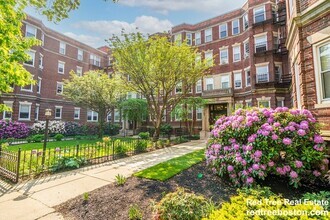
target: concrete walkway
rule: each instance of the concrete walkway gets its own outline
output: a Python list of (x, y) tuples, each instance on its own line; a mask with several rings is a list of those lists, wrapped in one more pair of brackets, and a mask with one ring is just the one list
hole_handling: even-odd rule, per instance
[(117, 173), (128, 177), (139, 170), (147, 168), (159, 163), (191, 152), (205, 147), (205, 141), (199, 140), (186, 143), (166, 148), (113, 161), (53, 175), (32, 180), (22, 183), (13, 186), (5, 183), (0, 180), (0, 220), (31, 220), (35, 219), (46, 220), (64, 219), (61, 215), (55, 211), (53, 207), (62, 203), (70, 199), (101, 187), (113, 182)]

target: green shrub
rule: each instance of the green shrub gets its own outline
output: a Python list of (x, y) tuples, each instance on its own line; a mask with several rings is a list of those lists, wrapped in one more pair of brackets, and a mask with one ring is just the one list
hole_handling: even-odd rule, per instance
[(135, 150), (137, 151), (135, 152), (145, 152), (146, 150), (148, 145), (148, 141), (146, 140), (141, 140), (137, 142)]
[[(238, 190), (239, 194), (230, 198), (230, 202), (223, 203), (221, 209), (212, 212), (208, 218), (204, 218), (203, 220), (221, 220), (226, 219), (230, 220), (239, 219), (265, 219), (263, 220), (272, 219), (290, 220), (293, 219), (329, 219), (330, 214), (325, 212), (324, 211), (323, 207), (315, 204), (311, 204), (305, 203), (293, 205), (288, 203), (288, 200), (285, 200), (281, 197), (273, 194), (268, 188), (262, 189)], [(267, 212), (282, 212), (283, 214), (279, 216), (271, 213), (267, 214)], [(313, 211), (318, 211), (324, 215), (313, 215)], [(257, 212), (264, 211), (263, 215)], [(306, 211), (308, 213), (303, 213), (302, 211)], [(296, 211), (299, 210), (299, 213)]]
[(328, 201), (321, 204), (325, 210), (326, 210), (330, 211), (330, 191), (321, 191), (317, 193), (307, 193), (303, 195), (302, 199), (308, 200), (311, 201)]
[(13, 143), (15, 139), (13, 138), (8, 138), (7, 137), (6, 142), (10, 145)]
[(125, 156), (128, 150), (128, 149), (125, 144), (125, 143), (119, 140), (116, 140), (114, 143), (114, 152), (116, 155), (121, 157)]
[(32, 141), (35, 142), (40, 142), (44, 139), (44, 135), (40, 134), (35, 134), (37, 135), (32, 136)]
[(118, 174), (115, 176), (116, 185), (117, 183), (118, 186), (122, 186), (126, 183), (127, 179), (127, 178), (122, 175)]
[(186, 138), (182, 137), (178, 137), (174, 139), (174, 143), (177, 144), (179, 144), (184, 143), (190, 141)]
[(209, 215), (214, 209), (214, 204), (206, 199), (202, 196), (199, 196), (193, 193), (186, 192), (183, 188), (178, 188), (175, 192), (169, 193), (162, 198), (160, 202), (156, 205), (155, 209), (157, 217), (157, 219), (162, 220), (198, 220)]
[(160, 128), (160, 133), (164, 135), (170, 136), (173, 130), (173, 129), (172, 125), (168, 124), (162, 124)]
[(62, 141), (62, 140), (64, 137), (64, 135), (60, 134), (56, 134), (54, 137), (56, 141)]
[(26, 138), (26, 140), (29, 144), (30, 143), (33, 141), (32, 136), (30, 136)]
[(141, 139), (146, 140), (148, 140), (150, 136), (149, 132), (140, 132), (138, 135)]
[(55, 163), (51, 168), (51, 169), (53, 172), (58, 171), (64, 169), (76, 169), (83, 165), (87, 164), (87, 160), (85, 158), (81, 157), (75, 157), (71, 156), (69, 157), (59, 157)]
[(137, 206), (139, 205), (133, 204), (135, 205), (131, 205), (129, 209), (129, 220), (141, 220), (143, 219), (143, 215), (141, 209)]

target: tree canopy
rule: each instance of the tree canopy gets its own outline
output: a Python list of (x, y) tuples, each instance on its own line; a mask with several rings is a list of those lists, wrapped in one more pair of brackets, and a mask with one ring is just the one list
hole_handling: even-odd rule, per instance
[(181, 44), (171, 43), (167, 37), (158, 36), (154, 36), (147, 39), (139, 33), (135, 34), (124, 34), (123, 38), (117, 37), (110, 38), (110, 43), (113, 48), (114, 66), (115, 72), (127, 76), (124, 81), (127, 87), (136, 92), (144, 95), (148, 103), (149, 113), (155, 128), (154, 140), (158, 140), (160, 126), (165, 110), (174, 109), (177, 104), (188, 94), (197, 81), (203, 77), (210, 66), (204, 61), (198, 61), (197, 49), (190, 46), (184, 43)]
[(115, 77), (111, 78), (106, 74), (102, 71), (88, 71), (82, 76), (78, 76), (73, 72), (71, 72), (69, 80), (65, 80), (64, 89), (64, 96), (75, 104), (75, 105), (87, 108), (98, 113), (99, 131), (99, 136), (102, 136), (103, 132), (103, 126), (105, 122), (106, 117), (117, 104), (117, 101), (120, 97), (123, 92), (120, 84), (120, 79)]

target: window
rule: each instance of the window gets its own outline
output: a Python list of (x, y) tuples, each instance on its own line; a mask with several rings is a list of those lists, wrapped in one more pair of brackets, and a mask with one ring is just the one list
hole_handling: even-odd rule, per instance
[(58, 62), (58, 73), (63, 74), (64, 74), (65, 68), (65, 62), (59, 61)]
[(227, 24), (223, 24), (219, 26), (219, 28), (220, 36), (218, 37), (223, 38), (224, 38), (228, 36), (227, 31)]
[(254, 23), (257, 23), (265, 21), (266, 17), (265, 10), (265, 6), (260, 6), (262, 7), (255, 8), (254, 11)]
[(197, 53), (195, 59), (196, 63), (200, 63), (201, 61), (201, 53)]
[(280, 64), (275, 64), (275, 82), (281, 82), (282, 72), (282, 65)]
[(289, 15), (291, 15), (293, 11), (293, 0), (290, 0), (288, 1), (289, 5), (288, 3), (289, 7)]
[(213, 78), (206, 78), (206, 90), (213, 90), (214, 81)]
[(241, 72), (237, 73), (234, 73), (234, 88), (237, 89), (242, 88), (242, 76)]
[(41, 54), (39, 54), (39, 68), (42, 69), (43, 69), (43, 55)]
[(268, 65), (264, 65), (266, 66), (257, 66), (256, 69), (257, 79), (257, 83), (259, 83), (268, 82), (269, 80)]
[(201, 93), (202, 91), (202, 80), (198, 80), (196, 83), (196, 93)]
[(181, 82), (177, 84), (175, 88), (175, 94), (181, 94), (182, 92), (182, 82)]
[(186, 42), (188, 45), (192, 45), (192, 34), (190, 33), (186, 33)]
[(258, 101), (258, 107), (263, 108), (269, 108), (270, 106), (270, 101)]
[(9, 109), (10, 107), (11, 111), (3, 111), (3, 119), (11, 119), (12, 117), (12, 111), (13, 105), (13, 101), (5, 101), (3, 102)]
[(79, 66), (77, 66), (76, 73), (78, 76), (82, 76), (82, 72), (83, 68)]
[(276, 103), (277, 107), (284, 107), (284, 99), (286, 98), (282, 97), (278, 97), (277, 98), (276, 97), (277, 101)]
[(330, 99), (330, 53), (330, 42), (327, 43), (319, 47), (318, 50), (319, 67), (320, 77), (316, 77), (319, 78), (320, 78), (321, 84), (320, 82), (321, 92), (321, 98), (324, 99)]
[(44, 46), (45, 36), (43, 32), (41, 34), (41, 40), (42, 46)]
[(19, 120), (30, 120), (31, 106), (32, 103), (24, 102), (22, 103), (20, 103), (19, 108)]
[(246, 81), (246, 86), (251, 86), (251, 76), (250, 69), (246, 69), (245, 71), (246, 77), (245, 75)]
[(181, 45), (182, 41), (182, 34), (180, 33), (175, 35), (174, 36), (174, 41), (177, 45)]
[(200, 120), (198, 121), (202, 120), (203, 116), (202, 112), (202, 108), (197, 108), (196, 111), (196, 120)]
[(83, 60), (83, 50), (79, 49), (78, 50), (77, 59), (81, 61)]
[(206, 52), (205, 53), (205, 59), (207, 63), (208, 66), (213, 66), (213, 51), (208, 51)]
[(119, 122), (120, 120), (120, 111), (116, 109), (115, 108), (114, 115), (114, 120), (115, 122)]
[(206, 29), (205, 32), (205, 42), (208, 42), (212, 41), (212, 28), (208, 28), (210, 29)]
[(32, 84), (28, 85), (27, 85), (23, 87), (21, 87), (21, 91), (33, 92), (33, 88)]
[(240, 33), (240, 31), (239, 27), (240, 29), (239, 24), (239, 19), (235, 19), (237, 20), (232, 21), (232, 35), (236, 35)]
[(26, 24), (26, 31), (25, 36), (28, 37), (35, 37), (36, 39), (37, 31), (36, 27)]
[(221, 49), (220, 52), (220, 65), (228, 64), (228, 50), (227, 48), (225, 49)]
[(112, 113), (109, 113), (107, 116), (107, 122), (111, 122), (112, 120)]
[(30, 59), (24, 62), (25, 65), (33, 66), (34, 68), (35, 56), (35, 51), (33, 51), (31, 50), (26, 53), (29, 55)]
[(195, 45), (200, 45), (201, 43), (201, 32), (196, 32), (195, 35)]
[(241, 56), (240, 45), (236, 46), (234, 46), (233, 49), (233, 62), (237, 62), (241, 60)]
[(59, 53), (64, 54), (66, 53), (66, 44), (64, 42), (60, 42), (60, 44)]
[(61, 119), (62, 117), (62, 106), (55, 106), (55, 119)]
[(56, 93), (58, 95), (62, 95), (63, 93), (63, 83), (61, 82), (57, 82)]
[(37, 103), (35, 109), (35, 113), (34, 117), (35, 121), (38, 121), (39, 119), (39, 115), (40, 105), (38, 104)]
[(41, 89), (41, 84), (42, 78), (38, 77), (37, 86), (37, 93), (39, 93), (40, 95)]
[(249, 26), (248, 13), (247, 13), (243, 15), (243, 27), (245, 31)]
[(193, 118), (193, 108), (188, 106), (187, 109), (187, 114), (188, 112), (187, 116), (188, 120), (192, 120)]
[(266, 35), (262, 35), (264, 36), (255, 37), (255, 52), (257, 53), (267, 51), (267, 37)]
[(246, 107), (249, 107), (247, 108), (252, 107), (252, 100), (251, 99), (249, 100), (245, 100), (245, 103)]
[(96, 66), (100, 67), (101, 63), (101, 58), (99, 56), (92, 54), (90, 56), (90, 63)]
[(248, 42), (244, 42), (244, 58), (250, 57), (249, 56), (249, 42), (247, 41)]
[(76, 108), (75, 106), (74, 111), (74, 118), (75, 120), (79, 120), (80, 118), (80, 108)]
[(223, 75), (220, 77), (221, 83), (221, 87), (222, 89), (226, 89), (230, 87), (229, 85), (230, 85), (229, 83), (230, 79), (229, 75)]
[(295, 89), (296, 93), (295, 96), (297, 104), (296, 108), (301, 109), (302, 100), (301, 99), (300, 83), (300, 67), (296, 59), (296, 62), (294, 64), (295, 80), (295, 84), (296, 88)]
[(88, 110), (87, 113), (87, 121), (98, 121), (98, 113), (94, 111)]

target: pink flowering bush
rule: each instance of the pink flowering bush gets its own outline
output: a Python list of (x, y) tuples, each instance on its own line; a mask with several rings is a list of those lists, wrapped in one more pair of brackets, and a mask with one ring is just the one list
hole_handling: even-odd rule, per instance
[(9, 120), (0, 120), (0, 139), (5, 139), (12, 138), (16, 139), (25, 138), (29, 135), (30, 129), (24, 123), (16, 122)]
[(248, 186), (253, 184), (256, 179), (263, 179), (269, 174), (273, 174), (289, 178), (291, 184), (297, 188), (301, 179), (313, 180), (320, 177), (326, 172), (325, 168), (329, 161), (325, 157), (325, 144), (323, 139), (319, 133), (319, 127), (310, 111), (306, 110), (290, 110), (284, 107), (274, 109), (269, 109), (237, 110), (234, 115), (227, 117), (222, 117), (216, 121), (214, 128), (211, 132), (211, 137), (208, 143), (206, 154), (207, 164), (212, 168), (213, 172), (221, 176), (228, 176), (231, 181), (237, 186)]

